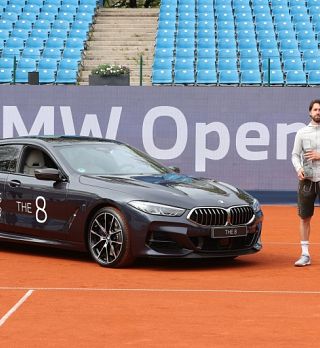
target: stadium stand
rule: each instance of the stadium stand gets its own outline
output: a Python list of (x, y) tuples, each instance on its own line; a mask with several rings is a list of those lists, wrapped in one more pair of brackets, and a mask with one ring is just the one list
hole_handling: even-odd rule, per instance
[[(319, 52), (320, 34), (320, 0), (272, 0), (199, 0), (195, 1), (183, 0), (162, 0), (158, 22), (158, 27), (154, 58), (152, 85), (166, 85), (250, 85), (315, 86), (320, 84), (320, 56)], [(172, 62), (180, 62), (180, 56), (190, 60), (185, 71), (178, 71)], [(159, 46), (160, 38), (170, 40), (165, 52), (161, 51)], [(185, 34), (184, 40), (180, 39)], [(183, 49), (188, 50), (181, 53)]]
[(28, 71), (39, 71), (39, 84), (50, 83), (59, 83), (76, 84), (83, 51), (85, 49), (89, 31), (91, 27), (98, 4), (95, 0), (80, 1), (76, 0), (2, 0), (0, 8), (0, 83), (28, 83)]

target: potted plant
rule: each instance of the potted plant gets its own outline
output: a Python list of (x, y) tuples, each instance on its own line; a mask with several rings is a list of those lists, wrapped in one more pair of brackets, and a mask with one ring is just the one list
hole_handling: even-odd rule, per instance
[(89, 85), (101, 85), (122, 86), (130, 86), (130, 71), (128, 67), (123, 65), (109, 64), (102, 64), (97, 67), (91, 71), (91, 75), (89, 75)]

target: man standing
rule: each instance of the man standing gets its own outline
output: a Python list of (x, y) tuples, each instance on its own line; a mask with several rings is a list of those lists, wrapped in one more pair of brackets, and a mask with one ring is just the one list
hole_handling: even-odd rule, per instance
[(306, 266), (311, 264), (311, 258), (309, 252), (310, 222), (314, 212), (314, 204), (316, 199), (320, 192), (320, 99), (311, 101), (309, 108), (309, 113), (311, 120), (309, 124), (298, 131), (296, 135), (292, 155), (292, 161), (298, 176), (299, 181), (298, 198), (298, 213), (300, 217), (300, 236), (302, 253), (300, 258), (295, 262), (295, 266), (301, 267)]

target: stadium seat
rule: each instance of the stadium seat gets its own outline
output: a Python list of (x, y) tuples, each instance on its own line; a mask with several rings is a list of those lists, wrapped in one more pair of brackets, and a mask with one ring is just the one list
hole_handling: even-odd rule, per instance
[(41, 50), (37, 48), (29, 47), (25, 47), (22, 52), (22, 53), (21, 57), (26, 58), (30, 58), (34, 59), (39, 60), (41, 55)]
[(218, 84), (221, 85), (232, 85), (239, 84), (239, 74), (237, 70), (223, 70), (218, 72)]
[(215, 58), (198, 58), (196, 66), (197, 71), (202, 70), (215, 70)]
[(303, 70), (303, 65), (301, 59), (297, 59), (293, 58), (292, 59), (288, 58), (288, 59), (283, 60), (283, 69), (284, 71), (295, 70)]
[(216, 70), (214, 69), (210, 70), (198, 70), (196, 76), (196, 84), (199, 85), (216, 85), (217, 83), (217, 77)]
[(37, 68), (37, 61), (35, 59), (29, 58), (20, 58), (18, 62), (17, 63), (17, 68), (24, 69), (32, 69), (30, 70), (35, 71)]
[(56, 77), (56, 84), (75, 84), (77, 83), (78, 71), (76, 70), (58, 69)]
[(11, 33), (11, 38), (15, 37), (18, 38), (25, 40), (28, 38), (29, 34), (29, 30), (24, 29), (14, 28), (12, 32)]
[(163, 69), (165, 70), (172, 69), (172, 60), (169, 58), (157, 58), (155, 57), (154, 59), (152, 68), (155, 70), (159, 70)]
[(0, 83), (11, 83), (12, 81), (12, 70), (9, 68), (0, 68)]
[(189, 69), (183, 69), (179, 70), (175, 70), (174, 73), (174, 84), (182, 84), (184, 85), (195, 84), (195, 80), (194, 71), (193, 69), (187, 70)]
[(172, 84), (172, 69), (157, 69), (152, 71), (152, 84)]
[(14, 59), (12, 58), (2, 58), (4, 57), (0, 58), (0, 69), (5, 69), (10, 68), (8, 69), (14, 70)]
[(203, 58), (215, 58), (215, 49), (213, 48), (198, 48), (197, 51), (197, 55), (198, 59)]
[[(282, 70), (271, 70), (270, 73), (270, 84), (275, 85), (284, 85), (284, 79), (283, 75)], [(266, 85), (269, 83), (269, 75), (268, 71), (264, 71), (263, 74), (263, 84)]]
[(79, 66), (79, 61), (77, 60), (66, 58), (62, 58), (60, 61), (59, 65), (59, 69), (70, 70), (78, 70)]
[(316, 58), (312, 59), (306, 59), (305, 62), (305, 71), (308, 72), (312, 71), (313, 70), (319, 70), (320, 72), (320, 58)]
[(308, 75), (308, 84), (311, 86), (320, 85), (320, 71), (318, 70), (312, 70), (314, 71), (310, 71)]
[(304, 71), (302, 70), (291, 70), (286, 73), (286, 85), (300, 85), (304, 86), (307, 84), (306, 75)]
[(244, 70), (240, 72), (240, 84), (243, 85), (261, 85), (262, 81), (261, 79), (261, 75), (259, 70)]
[(43, 57), (39, 60), (38, 67), (39, 69), (54, 70), (56, 71), (57, 69), (57, 60), (53, 58), (43, 58)]
[(17, 68), (15, 74), (16, 72), (15, 78), (15, 82), (18, 83), (28, 83), (28, 73), (34, 70), (30, 68)]
[(234, 47), (234, 49), (223, 49), (218, 51), (218, 59), (223, 58), (237, 58), (237, 51)]
[(237, 59), (233, 58), (228, 59), (228, 58), (225, 59), (221, 58), (223, 59), (218, 59), (217, 63), (217, 67), (218, 71), (227, 70), (237, 70)]
[(241, 58), (239, 62), (239, 67), (241, 71), (246, 70), (259, 70), (259, 59), (255, 58), (256, 59), (246, 58)]
[(193, 70), (194, 68), (194, 60), (191, 58), (177, 58), (174, 63), (174, 69), (177, 70)]
[(56, 79), (56, 71), (51, 69), (43, 69), (39, 68), (39, 83), (42, 84), (51, 84), (55, 83)]

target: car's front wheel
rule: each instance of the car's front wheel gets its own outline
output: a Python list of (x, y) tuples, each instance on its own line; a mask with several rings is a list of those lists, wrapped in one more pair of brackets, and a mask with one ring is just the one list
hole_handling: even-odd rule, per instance
[(99, 210), (93, 217), (89, 225), (88, 232), (88, 247), (91, 254), (96, 262), (105, 267), (123, 267), (128, 265), (133, 262), (134, 259), (131, 254), (130, 245), (130, 235), (128, 225), (124, 217), (120, 211), (114, 208), (106, 207)]

